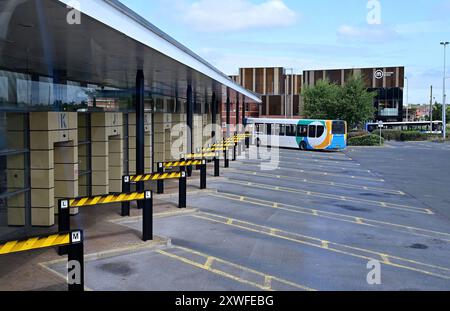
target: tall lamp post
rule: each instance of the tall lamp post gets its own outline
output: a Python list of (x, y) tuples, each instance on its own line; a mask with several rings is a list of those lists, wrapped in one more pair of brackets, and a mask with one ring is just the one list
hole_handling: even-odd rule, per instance
[(450, 43), (450, 42), (442, 42), (440, 43), (444, 48), (444, 62), (443, 81), (443, 102), (442, 106), (443, 112), (442, 110), (443, 131), (443, 135), (444, 141), (446, 138), (446, 48)]

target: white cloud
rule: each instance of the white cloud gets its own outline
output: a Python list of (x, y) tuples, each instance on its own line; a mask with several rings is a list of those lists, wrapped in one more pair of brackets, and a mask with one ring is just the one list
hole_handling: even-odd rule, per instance
[(392, 28), (384, 25), (369, 25), (359, 26), (343, 25), (339, 27), (337, 32), (338, 38), (344, 41), (348, 41), (369, 42), (379, 43), (393, 40), (399, 38), (398, 32)]
[(189, 24), (199, 31), (212, 32), (220, 32), (237, 31), (245, 29), (289, 26), (295, 23), (299, 15), (287, 6), (282, 0), (266, 0), (261, 3), (253, 3), (249, 0), (199, 0), (183, 7), (183, 19)]

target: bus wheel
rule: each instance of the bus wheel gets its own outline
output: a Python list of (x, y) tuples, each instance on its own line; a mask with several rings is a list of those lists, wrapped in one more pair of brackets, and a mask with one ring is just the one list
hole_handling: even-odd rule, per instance
[(300, 144), (300, 150), (305, 151), (307, 150), (307, 145), (305, 141), (302, 141)]

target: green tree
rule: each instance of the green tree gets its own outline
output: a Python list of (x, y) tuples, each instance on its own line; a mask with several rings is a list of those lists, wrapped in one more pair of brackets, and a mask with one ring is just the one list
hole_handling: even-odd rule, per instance
[(375, 111), (373, 104), (373, 100), (376, 95), (376, 92), (368, 92), (363, 80), (359, 74), (348, 79), (344, 86), (340, 87), (327, 81), (319, 81), (315, 86), (306, 88), (303, 93), (305, 112), (306, 117), (317, 119), (324, 119), (343, 120), (347, 121), (350, 127), (355, 127), (364, 123), (369, 120), (373, 119)]
[(339, 88), (336, 84), (332, 84), (327, 80), (319, 80), (315, 86), (305, 88), (302, 93), (304, 101), (304, 112), (307, 118), (316, 119), (328, 119), (336, 114), (336, 110), (337, 100), (339, 92)]
[[(442, 121), (442, 104), (440, 104), (436, 102), (433, 106), (433, 120), (436, 121)], [(447, 112), (447, 123), (450, 123), (450, 105), (448, 105), (446, 110)], [(429, 116), (425, 119), (429, 120)]]

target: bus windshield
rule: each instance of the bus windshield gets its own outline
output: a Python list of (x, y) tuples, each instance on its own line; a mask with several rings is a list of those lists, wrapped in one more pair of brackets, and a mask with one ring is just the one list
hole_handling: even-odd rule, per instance
[(345, 134), (346, 132), (346, 128), (345, 121), (333, 121), (332, 130), (332, 134), (341, 135)]

